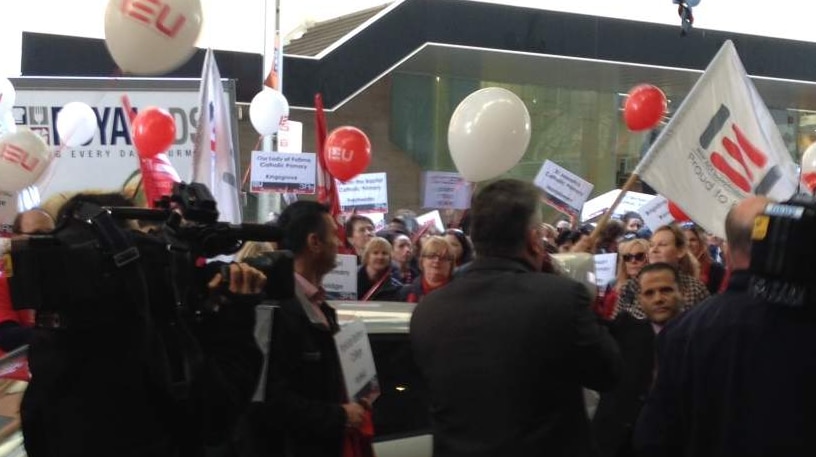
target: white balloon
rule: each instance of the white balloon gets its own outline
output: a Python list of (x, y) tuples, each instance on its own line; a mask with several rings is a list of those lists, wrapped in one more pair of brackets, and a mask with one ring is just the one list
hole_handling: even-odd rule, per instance
[(253, 97), (249, 110), (250, 120), (254, 128), (262, 135), (270, 135), (275, 133), (279, 130), (281, 123), (289, 117), (289, 104), (283, 94), (276, 90), (267, 87)]
[(496, 177), (506, 172), (515, 166), (523, 156), (529, 144), (531, 133), (531, 120), (528, 110), (520, 98), (508, 90), (501, 88), (485, 88), (472, 93), (459, 104), (450, 121), (448, 132), (448, 144), (453, 161), (460, 174), (469, 181), (478, 182)]
[(70, 102), (63, 106), (57, 115), (56, 128), (60, 138), (60, 142), (65, 145), (71, 147), (77, 147), (87, 142), (93, 138), (97, 130), (97, 118), (91, 107), (84, 103), (80, 102)]
[(8, 133), (0, 137), (0, 191), (13, 193), (23, 189), (35, 183), (50, 161), (52, 156), (48, 146), (41, 137), (27, 128), (19, 127), (15, 133)]
[(105, 43), (113, 59), (124, 73), (152, 75), (167, 73), (177, 68), (186, 62), (196, 50), (195, 45), (202, 27), (202, 12), (200, 0), (164, 0), (160, 2), (152, 2), (144, 0), (109, 0), (105, 15)]
[(16, 93), (15, 89), (10, 81), (6, 78), (0, 78), (0, 115), (10, 112), (15, 103), (16, 99)]

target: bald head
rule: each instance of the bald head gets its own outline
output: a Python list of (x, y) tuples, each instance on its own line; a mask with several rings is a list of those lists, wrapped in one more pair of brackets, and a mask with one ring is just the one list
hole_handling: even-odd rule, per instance
[(745, 269), (749, 267), (751, 254), (751, 237), (754, 221), (757, 216), (763, 213), (767, 205), (772, 202), (768, 198), (760, 196), (753, 196), (745, 199), (731, 209), (726, 217), (725, 227), (729, 251), (731, 259), (731, 265), (733, 269)]

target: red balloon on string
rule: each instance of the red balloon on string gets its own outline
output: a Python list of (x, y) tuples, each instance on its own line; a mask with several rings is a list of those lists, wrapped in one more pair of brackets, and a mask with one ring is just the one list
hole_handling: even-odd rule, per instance
[(174, 117), (166, 110), (156, 107), (148, 107), (137, 114), (133, 120), (132, 125), (132, 132), (133, 142), (141, 158), (147, 159), (166, 151), (172, 144), (175, 139), (176, 132), (175, 121)]
[(687, 215), (673, 202), (669, 200), (668, 207), (670, 214), (674, 217), (675, 221), (681, 222), (684, 221), (689, 221), (692, 219)]
[(654, 128), (658, 124), (665, 114), (667, 110), (667, 100), (665, 95), (658, 87), (648, 84), (642, 84), (633, 88), (629, 93), (624, 108), (624, 119), (628, 128), (633, 131), (640, 131)]
[(343, 126), (332, 131), (327, 137), (323, 153), (327, 168), (330, 174), (341, 181), (348, 181), (364, 171), (368, 167), (371, 157), (371, 144), (365, 133), (355, 127)]

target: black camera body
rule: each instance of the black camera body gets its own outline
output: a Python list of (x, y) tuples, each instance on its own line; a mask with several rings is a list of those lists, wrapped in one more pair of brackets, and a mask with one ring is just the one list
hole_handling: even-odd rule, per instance
[(795, 195), (787, 202), (769, 204), (763, 213), (755, 219), (752, 234), (751, 260), (749, 269), (751, 273), (751, 290), (753, 295), (773, 304), (797, 308), (810, 308), (816, 311), (816, 282), (814, 278), (814, 260), (816, 256), (816, 199), (809, 195)]
[[(156, 209), (128, 207), (103, 207), (79, 200), (66, 211), (54, 233), (13, 240), (7, 267), (12, 301), (15, 309), (32, 309), (69, 315), (111, 313), (97, 305), (125, 295), (140, 295), (140, 289), (163, 288), (170, 297), (159, 297), (163, 300), (194, 311), (205, 301), (206, 283), (214, 272), (203, 263), (206, 259), (236, 253), (246, 241), (278, 241), (282, 234), (277, 227), (264, 224), (230, 224), (218, 221), (216, 202), (205, 185), (197, 183), (176, 183), (172, 195), (157, 202)], [(267, 275), (266, 295), (270, 298), (288, 298), (294, 294), (293, 260), (289, 251), (276, 251), (253, 265)], [(131, 220), (152, 222), (156, 230), (144, 233), (127, 226)], [(137, 283), (139, 276), (146, 277), (146, 284)], [(156, 299), (151, 291), (149, 299)]]

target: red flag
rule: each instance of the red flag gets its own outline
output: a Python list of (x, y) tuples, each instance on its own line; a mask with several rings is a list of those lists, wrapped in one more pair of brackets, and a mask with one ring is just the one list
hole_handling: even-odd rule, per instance
[(329, 206), (332, 216), (338, 223), (337, 235), (341, 243), (341, 253), (346, 253), (347, 243), (345, 231), (343, 226), (338, 219), (340, 215), (339, 195), (335, 180), (327, 168), (323, 152), (328, 134), (328, 132), (321, 93), (315, 94), (315, 132), (317, 160), (317, 189), (318, 201)]

